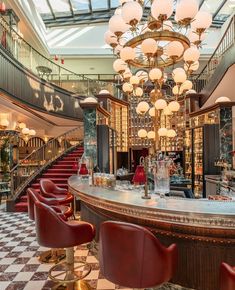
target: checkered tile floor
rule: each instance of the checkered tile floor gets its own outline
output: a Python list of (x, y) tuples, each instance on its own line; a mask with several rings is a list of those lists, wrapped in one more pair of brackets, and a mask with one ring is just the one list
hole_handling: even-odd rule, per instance
[[(30, 221), (26, 213), (9, 213), (0, 211), (0, 290), (49, 290), (54, 284), (48, 277), (48, 272), (52, 265), (53, 264), (41, 264), (38, 260), (37, 256), (43, 251), (48, 250), (47, 248), (41, 247), (37, 244), (34, 226), (34, 222)], [(120, 289), (120, 287), (104, 279), (99, 271), (99, 266), (96, 258), (86, 246), (78, 246), (75, 252), (75, 256), (79, 256), (80, 259), (89, 263), (92, 269), (91, 273), (85, 278), (93, 289), (101, 289), (105, 290)], [(182, 288), (176, 288), (168, 285), (157, 289), (165, 290), (168, 289), (184, 289)]]

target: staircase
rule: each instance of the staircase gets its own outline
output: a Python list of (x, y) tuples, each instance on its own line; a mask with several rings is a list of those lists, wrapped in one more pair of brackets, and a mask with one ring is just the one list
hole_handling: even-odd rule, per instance
[[(67, 181), (69, 177), (75, 174), (77, 174), (77, 169), (73, 169), (74, 162), (78, 160), (77, 159), (81, 157), (83, 153), (83, 147), (77, 147), (76, 149), (63, 157), (59, 159), (50, 167), (45, 171), (43, 173), (40, 177), (35, 179), (35, 181), (29, 186), (39, 191), (40, 191), (40, 184), (39, 186), (40, 179), (45, 178), (51, 179), (54, 183), (60, 187), (68, 189)], [(28, 210), (28, 205), (27, 200), (26, 189), (24, 192), (18, 200), (15, 205), (15, 212), (27, 212)]]

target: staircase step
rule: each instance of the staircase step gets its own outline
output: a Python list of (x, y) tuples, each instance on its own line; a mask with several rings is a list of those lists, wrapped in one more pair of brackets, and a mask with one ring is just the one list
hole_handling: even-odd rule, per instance
[(48, 169), (46, 173), (51, 173), (52, 175), (52, 173), (56, 174), (60, 174), (64, 173), (68, 174), (67, 173), (75, 174), (77, 173), (77, 169), (67, 168), (51, 168), (49, 169)]
[[(56, 183), (57, 185), (58, 186), (62, 188), (66, 188), (67, 189), (68, 188), (68, 184), (60, 183)], [(30, 186), (35, 189), (39, 189), (40, 188), (40, 184), (39, 183), (35, 183)]]
[(72, 169), (73, 165), (73, 164), (68, 165), (64, 164), (66, 165), (60, 164), (56, 164), (52, 166), (51, 169), (49, 169), (50, 171), (52, 169), (53, 170), (58, 170), (56, 169), (61, 170), (74, 170)]
[(72, 156), (72, 157), (67, 156), (69, 157), (65, 157), (61, 160), (64, 161), (77, 161), (77, 158)]
[(27, 202), (28, 198), (27, 199), (27, 195), (24, 195), (20, 197), (20, 202)]
[(51, 180), (56, 178), (56, 179), (60, 178), (59, 179), (63, 178), (61, 179), (65, 179), (67, 180), (71, 175), (72, 177), (73, 173), (64, 171), (63, 173), (44, 173), (42, 176), (42, 178), (47, 178), (51, 179)]
[(60, 165), (58, 164), (65, 165), (70, 165), (75, 164), (73, 163), (77, 160), (60, 160), (55, 164)]

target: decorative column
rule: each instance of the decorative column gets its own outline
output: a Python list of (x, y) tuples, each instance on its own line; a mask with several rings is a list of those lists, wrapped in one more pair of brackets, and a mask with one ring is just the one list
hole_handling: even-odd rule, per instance
[(231, 151), (233, 151), (233, 143), (232, 136), (233, 132), (232, 123), (233, 118), (232, 117), (232, 107), (224, 107), (220, 108), (220, 158), (226, 161), (227, 163), (232, 165), (232, 156)]
[(80, 102), (80, 106), (83, 110), (84, 130), (84, 154), (92, 158), (94, 163), (94, 168), (97, 164), (97, 127), (96, 120), (98, 103), (96, 99), (92, 97), (89, 97), (84, 100)]

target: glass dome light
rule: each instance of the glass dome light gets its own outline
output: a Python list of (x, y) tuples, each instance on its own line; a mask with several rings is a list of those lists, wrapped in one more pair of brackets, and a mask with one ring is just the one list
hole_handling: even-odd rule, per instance
[(155, 81), (159, 81), (162, 77), (162, 71), (158, 68), (154, 68), (149, 71), (149, 76), (150, 80)]
[(143, 95), (143, 89), (141, 87), (137, 87), (134, 92), (135, 96), (140, 97)]
[(143, 14), (143, 10), (141, 5), (136, 1), (132, 1), (124, 4), (122, 8), (122, 12), (121, 15), (125, 23), (126, 23), (132, 26), (132, 27), (136, 26), (136, 25), (141, 19)]
[(149, 131), (147, 134), (147, 138), (150, 139), (155, 139), (155, 132), (153, 131)]
[(134, 86), (139, 84), (140, 80), (139, 80), (138, 76), (134, 76), (136, 75), (132, 76), (131, 76), (129, 81), (130, 83), (130, 84), (134, 85)]
[(133, 90), (133, 86), (129, 83), (125, 82), (127, 83), (123, 83), (122, 88), (122, 90), (126, 93), (131, 93)]
[(182, 71), (180, 71), (178, 70), (173, 76), (173, 78), (175, 82), (175, 83), (180, 84), (186, 81), (187, 77), (186, 73)]
[(121, 7), (117, 7), (114, 12), (115, 15), (121, 15), (122, 11), (122, 8)]
[(173, 59), (176, 58), (180, 57), (183, 53), (184, 52), (184, 48), (182, 44), (178, 41), (173, 41), (169, 43), (166, 48), (166, 53), (169, 57)]
[(30, 130), (28, 129), (30, 128), (25, 127), (27, 128), (23, 128), (22, 131), (23, 134), (28, 135)]
[(168, 106), (170, 110), (170, 111), (175, 112), (179, 111), (180, 107), (180, 104), (176, 101), (171, 101), (168, 105)]
[(30, 137), (31, 136), (35, 136), (36, 135), (36, 131), (34, 129), (30, 129), (29, 132)]
[(112, 32), (110, 31), (106, 31), (104, 35), (104, 39), (107, 44), (114, 48), (115, 47), (118, 45), (118, 41), (116, 35)]
[(189, 90), (192, 89), (193, 85), (193, 83), (189, 80), (187, 80), (183, 83), (182, 83), (181, 87), (183, 91)]
[(177, 4), (176, 9), (176, 18), (178, 22), (187, 22), (184, 24), (189, 24), (189, 23), (196, 15), (198, 11), (199, 7), (198, 2), (195, 0), (182, 0)]
[(163, 110), (163, 114), (166, 116), (172, 115), (172, 111), (170, 110), (169, 106), (165, 107)]
[(112, 16), (109, 21), (109, 30), (114, 33), (117, 37), (119, 37), (128, 30), (129, 26), (125, 23), (122, 17), (122, 16), (117, 14)]
[(199, 48), (193, 47), (189, 47), (191, 48), (186, 49), (184, 53), (184, 56), (183, 57), (185, 62), (189, 64), (193, 63), (197, 61), (198, 61), (199, 57), (200, 57), (200, 53), (198, 49)]
[(171, 21), (169, 20), (167, 20), (163, 22), (163, 30), (166, 31), (173, 31), (173, 25)]
[(149, 109), (149, 105), (146, 101), (142, 101), (136, 106), (138, 106), (138, 110), (139, 110), (141, 114), (145, 114)]
[(160, 21), (168, 19), (172, 14), (173, 12), (173, 0), (154, 0), (151, 7), (151, 14), (156, 20), (160, 20)]
[(212, 16), (209, 12), (203, 11), (198, 11), (198, 12), (195, 17), (193, 22), (191, 24), (192, 30), (198, 32), (198, 33), (201, 32), (205, 31), (208, 27), (209, 28), (212, 23)]
[(128, 67), (124, 72), (123, 74), (123, 78), (126, 80), (129, 80), (132, 75), (132, 73)]
[(223, 96), (218, 98), (217, 98), (215, 102), (215, 103), (226, 102), (231, 102), (230, 98), (226, 97), (227, 96)]
[(127, 66), (127, 65), (124, 61), (120, 59), (116, 59), (113, 63), (113, 67), (114, 71), (116, 71), (118, 73), (122, 73), (126, 70)]
[(172, 91), (174, 95), (178, 95), (179, 93), (179, 86), (177, 85), (175, 85), (172, 90)]
[(174, 75), (178, 72), (186, 73), (185, 72), (185, 70), (183, 68), (179, 67), (177, 68), (176, 68), (172, 71), (172, 75)]
[(110, 94), (110, 92), (108, 90), (104, 89), (100, 91), (99, 90), (99, 94)]
[(135, 56), (135, 50), (133, 48), (129, 47), (125, 47), (121, 49), (120, 52), (120, 57), (123, 61), (127, 62), (131, 60), (134, 60)]
[(0, 124), (1, 126), (8, 127), (9, 125), (9, 121), (5, 118), (3, 119), (1, 119)]
[(138, 137), (142, 138), (146, 138), (147, 136), (147, 131), (144, 129), (140, 129), (137, 134), (138, 134)]
[(164, 137), (167, 136), (168, 129), (163, 127), (158, 129), (158, 134), (160, 137)]
[(161, 110), (165, 108), (167, 106), (167, 102), (163, 99), (158, 99), (155, 103), (155, 107), (157, 110)]
[(166, 136), (170, 138), (173, 138), (177, 136), (177, 134), (175, 130), (174, 129), (170, 129), (167, 131), (167, 135)]
[(149, 109), (149, 112), (148, 112), (151, 117), (155, 117), (155, 108), (153, 107)]
[(19, 128), (21, 129), (26, 128), (26, 124), (22, 122), (20, 123), (19, 124)]
[(141, 49), (142, 51), (145, 55), (150, 56), (154, 55), (157, 51), (158, 47), (157, 43), (154, 39), (150, 38), (148, 38), (143, 41), (141, 45)]

